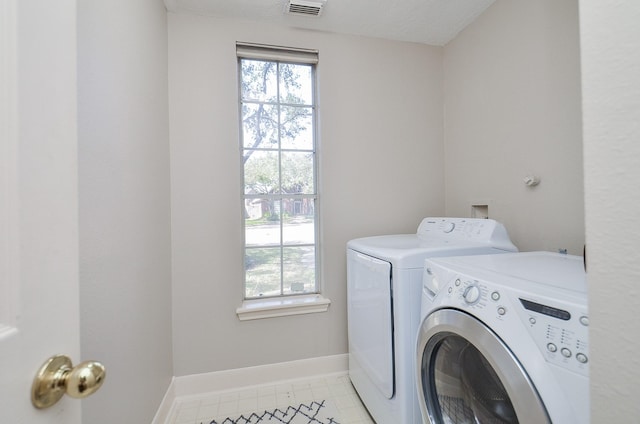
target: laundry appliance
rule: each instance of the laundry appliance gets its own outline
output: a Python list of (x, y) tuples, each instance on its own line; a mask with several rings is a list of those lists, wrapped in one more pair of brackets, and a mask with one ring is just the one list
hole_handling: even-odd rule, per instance
[(422, 321), (418, 332), (415, 360), (418, 399), (425, 423), (437, 424), (498, 423), (542, 424), (547, 423), (580, 424), (589, 423), (589, 374), (588, 323), (586, 278), (582, 257), (548, 252), (528, 252), (483, 256), (427, 259), (425, 263), (421, 311)]
[(412, 424), (422, 422), (415, 387), (415, 338), (420, 319), (421, 294), (424, 259), (428, 257), (501, 253), (517, 251), (502, 224), (489, 219), (439, 218), (424, 218), (414, 234), (375, 236), (350, 240), (347, 245), (348, 296), (349, 376), (358, 394), (377, 424)]

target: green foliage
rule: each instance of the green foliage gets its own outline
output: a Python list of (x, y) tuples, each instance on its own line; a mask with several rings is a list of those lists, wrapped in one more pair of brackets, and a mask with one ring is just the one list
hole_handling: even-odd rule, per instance
[[(258, 194), (271, 194), (314, 193), (313, 171), (314, 167), (313, 146), (312, 110), (310, 106), (312, 93), (311, 86), (311, 67), (306, 65), (285, 64), (274, 62), (251, 60), (242, 60), (242, 115), (244, 154), (243, 153), (245, 193)], [(278, 150), (284, 148), (288, 149), (279, 155)]]

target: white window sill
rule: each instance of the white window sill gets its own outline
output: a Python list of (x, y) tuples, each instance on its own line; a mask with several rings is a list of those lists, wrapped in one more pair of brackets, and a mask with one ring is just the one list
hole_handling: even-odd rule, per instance
[(241, 321), (294, 315), (324, 312), (327, 311), (331, 301), (318, 294), (278, 298), (258, 299), (245, 300), (240, 307), (236, 309), (236, 313)]

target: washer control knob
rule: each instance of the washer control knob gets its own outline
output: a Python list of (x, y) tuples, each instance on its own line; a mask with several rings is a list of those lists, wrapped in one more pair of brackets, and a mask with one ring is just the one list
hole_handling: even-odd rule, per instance
[(576, 358), (580, 363), (584, 363), (583, 364), (588, 362), (588, 358), (585, 354), (581, 353), (578, 353), (576, 354)]
[(552, 352), (556, 352), (557, 350), (557, 346), (553, 343), (548, 343), (547, 346), (548, 351)]
[(564, 357), (569, 358), (572, 356), (572, 352), (567, 348), (562, 348), (561, 351), (561, 353)]
[(480, 289), (477, 285), (473, 284), (468, 286), (467, 286), (463, 293), (463, 297), (466, 303), (471, 305), (472, 304), (476, 303), (480, 298), (481, 294), (481, 290)]
[(444, 233), (450, 233), (454, 230), (455, 226), (455, 223), (451, 222), (448, 222), (447, 224), (446, 222), (443, 228)]

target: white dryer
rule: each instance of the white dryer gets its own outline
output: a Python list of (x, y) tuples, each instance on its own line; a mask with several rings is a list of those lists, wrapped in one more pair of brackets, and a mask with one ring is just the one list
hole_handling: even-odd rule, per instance
[(420, 320), (420, 305), (424, 259), (428, 257), (501, 253), (518, 251), (511, 242), (504, 226), (494, 220), (453, 218), (424, 218), (414, 234), (378, 236), (355, 239), (348, 242), (347, 248), (348, 288), (349, 375), (354, 386), (367, 409), (378, 424), (413, 424), (422, 422), (415, 387), (414, 355), (415, 337)]
[(548, 252), (528, 252), (500, 255), (426, 259), (423, 284), (422, 319), (417, 337), (416, 356), (416, 386), (424, 422), (434, 424), (499, 423), (542, 424), (546, 423), (583, 424), (589, 422), (589, 368), (587, 300), (586, 277), (582, 257)]

